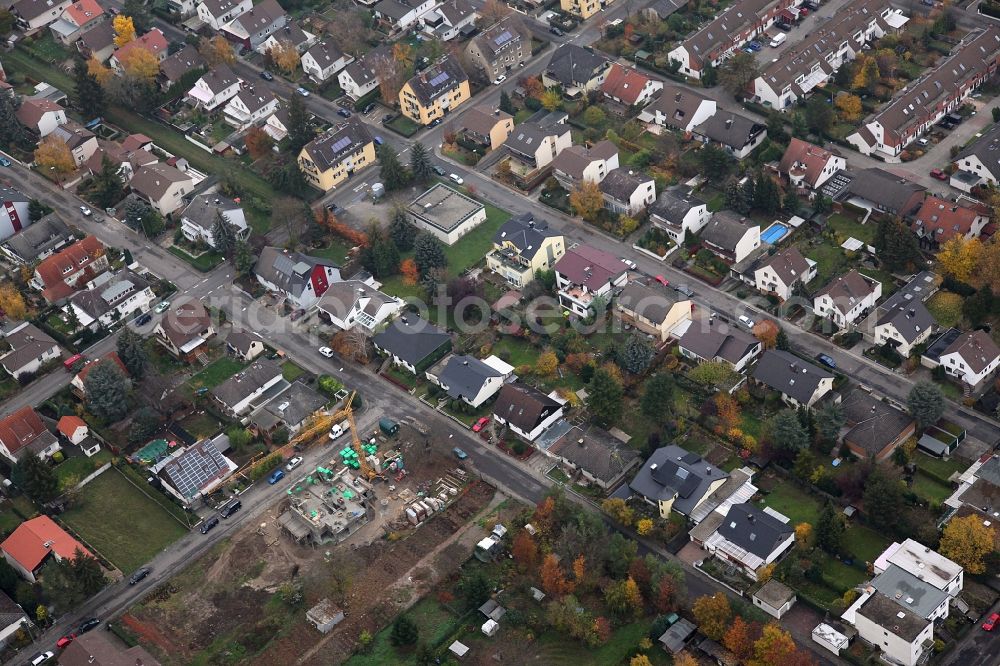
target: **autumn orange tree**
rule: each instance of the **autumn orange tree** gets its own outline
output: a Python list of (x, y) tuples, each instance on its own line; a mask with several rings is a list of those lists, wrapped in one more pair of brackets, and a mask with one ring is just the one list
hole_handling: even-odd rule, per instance
[(554, 375), (558, 366), (559, 361), (554, 351), (547, 349), (540, 354), (537, 358), (534, 367), (534, 373), (540, 377), (550, 377)]
[(511, 554), (520, 571), (524, 572), (533, 571), (537, 563), (538, 549), (532, 536), (525, 530), (521, 530), (515, 538), (512, 545)]
[(580, 553), (573, 563), (574, 583), (578, 589), (584, 587), (587, 574), (586, 559), (584, 555)]
[(643, 613), (643, 599), (637, 583), (630, 575), (627, 579), (609, 585), (605, 590), (604, 599), (609, 611), (614, 615), (621, 618), (629, 616), (637, 618)]
[(235, 62), (236, 58), (230, 42), (224, 36), (218, 35), (211, 38), (203, 38), (200, 42), (198, 48), (199, 52), (208, 64), (213, 67), (219, 64), (231, 64)]
[(749, 666), (780, 666), (788, 664), (801, 664), (814, 663), (805, 655), (800, 655), (797, 646), (789, 633), (781, 628), (778, 624), (772, 622), (765, 625), (761, 635), (754, 644), (753, 651), (753, 658), (748, 661)]
[(692, 606), (692, 611), (702, 633), (709, 638), (717, 641), (722, 638), (732, 616), (732, 610), (725, 594), (718, 592), (710, 596), (705, 595), (696, 599)]
[(41, 171), (46, 174), (52, 174), (58, 179), (73, 171), (76, 167), (73, 156), (66, 142), (51, 133), (40, 143), (34, 152), (34, 161)]
[(145, 48), (137, 47), (133, 47), (126, 52), (120, 60), (122, 67), (126, 74), (151, 84), (159, 72), (159, 62), (156, 56), (152, 52)]
[(716, 414), (724, 431), (736, 428), (741, 424), (741, 413), (739, 404), (728, 392), (721, 391), (715, 395), (713, 400), (716, 410)]
[(557, 599), (572, 592), (573, 588), (572, 582), (567, 580), (554, 554), (550, 553), (545, 556), (539, 573), (542, 588), (545, 593)]
[(108, 67), (101, 63), (98, 59), (91, 57), (87, 62), (87, 69), (89, 74), (93, 75), (103, 87), (110, 79), (113, 75), (112, 70)]
[(22, 294), (10, 281), (0, 284), (0, 308), (9, 320), (21, 320), (25, 319), (28, 313), (28, 307)]
[(771, 349), (775, 348), (780, 330), (779, 325), (770, 319), (762, 319), (760, 322), (756, 323), (753, 329), (754, 336), (761, 342), (765, 349)]
[(943, 272), (962, 282), (970, 282), (981, 257), (983, 248), (982, 242), (977, 238), (968, 239), (963, 236), (957, 235), (942, 245), (937, 255), (938, 261)]
[(855, 121), (861, 116), (862, 108), (862, 104), (861, 99), (857, 96), (846, 92), (838, 95), (835, 99), (835, 104), (844, 120), (850, 122)]
[(602, 501), (602, 509), (618, 522), (624, 525), (631, 525), (634, 517), (634, 511), (622, 498), (608, 498)]
[(795, 538), (796, 546), (804, 550), (808, 550), (814, 545), (815, 539), (813, 529), (811, 524), (807, 522), (800, 522), (795, 527)]
[(314, 215), (317, 223), (328, 230), (335, 235), (347, 241), (353, 245), (363, 247), (368, 245), (369, 240), (367, 234), (351, 227), (339, 221), (327, 208), (323, 207), (316, 210)]
[(676, 611), (678, 607), (677, 592), (674, 580), (671, 576), (664, 575), (659, 578), (656, 587), (656, 593), (653, 599), (653, 604), (657, 611), (661, 613), (667, 613)]
[(947, 523), (942, 533), (940, 544), (940, 550), (941, 554), (955, 561), (971, 574), (981, 574), (986, 572), (986, 557), (994, 551), (994, 537), (991, 528), (984, 525), (982, 521), (975, 516), (972, 515), (960, 518), (954, 518)]
[(674, 655), (673, 662), (674, 666), (700, 666), (700, 664), (696, 658), (687, 651), (682, 651), (675, 656)]
[(245, 137), (245, 141), (248, 152), (252, 159), (256, 160), (271, 154), (274, 143), (273, 139), (266, 131), (259, 127), (255, 126), (250, 129)]
[(569, 195), (569, 203), (575, 214), (590, 222), (594, 221), (604, 204), (603, 196), (597, 184), (589, 181), (585, 181)]
[(269, 51), (272, 60), (277, 67), (287, 74), (293, 73), (299, 65), (300, 60), (300, 56), (295, 46), (289, 40), (281, 40), (273, 47)]
[(420, 273), (415, 261), (411, 258), (407, 258), (402, 261), (400, 265), (400, 271), (404, 284), (412, 286), (418, 284), (420, 277)]
[(755, 639), (753, 635), (752, 626), (743, 620), (741, 616), (736, 616), (730, 626), (726, 631), (722, 639), (722, 644), (742, 661), (746, 660), (751, 656)]

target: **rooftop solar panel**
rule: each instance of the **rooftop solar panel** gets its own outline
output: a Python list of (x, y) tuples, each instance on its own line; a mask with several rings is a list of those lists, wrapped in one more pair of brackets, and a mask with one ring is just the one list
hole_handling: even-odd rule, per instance
[(336, 153), (345, 148), (351, 144), (351, 139), (348, 137), (342, 137), (339, 139), (330, 146), (330, 150), (334, 153)]
[(446, 72), (441, 72), (430, 80), (430, 85), (435, 86), (440, 85), (449, 79), (449, 74)]
[(210, 481), (222, 474), (228, 467), (222, 455), (213, 443), (208, 442), (201, 446), (193, 446), (164, 468), (164, 472), (169, 476), (179, 493), (186, 497), (191, 497), (195, 495)]
[(511, 40), (513, 36), (510, 31), (506, 30), (503, 32), (494, 39), (494, 41), (497, 46), (502, 46)]

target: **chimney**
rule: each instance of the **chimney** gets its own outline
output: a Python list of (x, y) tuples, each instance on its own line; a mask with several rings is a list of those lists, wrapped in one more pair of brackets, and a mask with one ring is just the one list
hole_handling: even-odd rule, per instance
[(655, 471), (657, 468), (657, 464), (653, 463), (650, 467), (650, 471)]
[(578, 439), (577, 442), (579, 446), (583, 447), (585, 442), (584, 437), (583, 439), (582, 437)]
[(725, 124), (726, 128), (726, 129), (730, 129), (732, 127), (733, 121), (731, 118), (729, 119), (727, 119)]

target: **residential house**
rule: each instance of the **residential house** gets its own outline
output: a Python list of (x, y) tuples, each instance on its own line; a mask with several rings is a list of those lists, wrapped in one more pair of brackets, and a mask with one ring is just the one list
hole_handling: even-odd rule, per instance
[(603, 196), (605, 208), (618, 215), (637, 216), (656, 200), (655, 182), (651, 177), (622, 168), (618, 168), (609, 172), (599, 184), (599, 188)]
[(828, 318), (842, 329), (853, 325), (875, 306), (882, 293), (882, 284), (854, 269), (847, 273), (834, 278), (814, 295), (813, 310), (816, 315)]
[(678, 341), (678, 347), (681, 355), (699, 362), (722, 362), (732, 367), (735, 372), (742, 372), (756, 358), (760, 355), (763, 349), (762, 343), (754, 337), (735, 328), (711, 319), (693, 322), (686, 329)]
[(262, 120), (276, 111), (279, 106), (279, 100), (269, 89), (263, 86), (256, 87), (244, 87), (233, 97), (229, 101), (224, 108), (224, 120), (240, 132), (254, 125), (260, 124)]
[(663, 191), (649, 209), (650, 221), (669, 236), (673, 242), (679, 245), (684, 242), (688, 233), (697, 234), (707, 225), (712, 216), (707, 207), (707, 203), (696, 196), (689, 190), (682, 188), (673, 188)]
[(661, 518), (668, 519), (672, 510), (687, 518), (703, 502), (726, 482), (727, 474), (710, 463), (697, 454), (672, 444), (656, 450), (645, 462), (636, 476), (629, 484), (631, 491), (658, 509)]
[(108, 638), (109, 632), (91, 632), (77, 637), (59, 653), (58, 662), (60, 666), (160, 666), (160, 662), (156, 659), (144, 648), (138, 645), (129, 647), (117, 639)]
[(482, 360), (466, 355), (453, 355), (425, 371), (427, 379), (443, 388), (451, 399), (460, 400), (477, 409), (496, 394), (513, 374), (514, 368), (494, 355)]
[(305, 381), (301, 379), (292, 383), (284, 382), (287, 387), (249, 415), (250, 427), (258, 434), (270, 439), (275, 432), (282, 428), (292, 435), (296, 434), (319, 412), (328, 404), (329, 398), (307, 385)]
[(948, 618), (951, 597), (948, 593), (930, 584), (920, 571), (920, 576), (913, 574), (890, 562), (886, 569), (872, 579), (869, 586), (885, 597), (895, 600), (898, 605), (906, 607), (922, 618), (933, 621)]
[(795, 3), (790, 0), (740, 0), (724, 10), (668, 53), (668, 58), (679, 63), (679, 73), (699, 80), (706, 66), (717, 67), (743, 45), (764, 33), (775, 21), (781, 12)]
[(7, 186), (0, 186), (0, 242), (4, 241), (32, 224), (31, 217), (29, 213), (30, 198), (14, 188)]
[(19, 28), (27, 34), (33, 33), (58, 20), (63, 13), (71, 4), (71, 0), (18, 0), (9, 6)]
[(757, 77), (746, 87), (759, 103), (783, 112), (832, 78), (840, 67), (852, 60), (874, 40), (897, 32), (909, 19), (879, 0), (852, 0), (836, 12), (822, 27), (806, 35), (804, 39), (785, 51), (781, 56), (765, 66)]
[(515, 126), (513, 116), (498, 109), (491, 112), (475, 107), (465, 112), (458, 121), (461, 125), (460, 132), (467, 138), (491, 150), (499, 148), (507, 139), (513, 131)]
[(403, 115), (422, 125), (427, 125), (457, 108), (471, 98), (468, 76), (454, 56), (447, 55), (432, 65), (416, 74), (402, 86), (399, 92), (400, 109)]
[(371, 135), (365, 125), (359, 121), (351, 119), (328, 130), (304, 146), (298, 155), (298, 165), (308, 183), (323, 191), (329, 191), (352, 175), (357, 170), (375, 163), (376, 159), (375, 146)]
[(987, 332), (982, 329), (963, 333), (947, 347), (940, 357), (939, 363), (949, 375), (976, 389), (988, 379), (1000, 366), (1000, 349)]
[(504, 278), (506, 282), (516, 288), (521, 288), (534, 280), (536, 272), (552, 270), (557, 261), (564, 255), (566, 250), (565, 239), (561, 234), (550, 228), (545, 220), (535, 220), (531, 212), (509, 218), (496, 232), (493, 239), (493, 247), (486, 255), (487, 268)]
[(902, 666), (916, 666), (929, 654), (933, 644), (933, 623), (917, 614), (905, 606), (884, 595), (874, 591), (867, 591), (844, 613), (843, 618), (857, 630), (859, 636), (863, 641), (876, 648), (887, 661)]
[(405, 305), (402, 299), (386, 294), (359, 280), (347, 280), (333, 283), (318, 302), (317, 307), (329, 320), (333, 325), (342, 330), (349, 330), (356, 326), (370, 336), (388, 320), (398, 315)]
[(846, 159), (837, 153), (793, 137), (779, 164), (779, 173), (787, 178), (792, 187), (806, 188), (813, 190), (818, 189), (837, 172), (846, 168)]
[(72, 44), (84, 33), (107, 19), (107, 15), (97, 0), (77, 0), (64, 11), (58, 20), (49, 25), (50, 30), (55, 38), (67, 47)]
[(795, 540), (795, 530), (787, 518), (779, 519), (774, 512), (763, 510), (750, 503), (740, 503), (731, 507), (714, 534), (705, 541), (705, 549), (722, 561), (731, 564), (752, 580), (757, 580), (761, 569), (775, 562), (793, 547)]
[(207, 346), (207, 341), (216, 333), (209, 312), (199, 300), (191, 299), (174, 304), (158, 321), (153, 332), (154, 338), (176, 358), (189, 362), (193, 361), (196, 357), (203, 354)]
[(718, 109), (716, 101), (677, 84), (667, 83), (658, 97), (643, 108), (639, 116), (639, 120), (655, 126), (673, 129), (683, 132), (690, 132), (714, 115)]
[(681, 299), (674, 290), (665, 290), (658, 285), (652, 286), (636, 280), (629, 282), (614, 300), (614, 309), (626, 322), (631, 324), (644, 333), (656, 336), (661, 343), (681, 335), (684, 328), (691, 324), (691, 314), (694, 307), (690, 299)]
[(233, 200), (216, 193), (217, 194), (200, 194), (194, 197), (181, 213), (181, 231), (185, 238), (192, 243), (202, 242), (213, 248), (216, 247), (214, 232), (220, 217), (227, 223), (237, 240), (244, 241), (250, 236), (250, 230), (242, 207)]
[(277, 247), (267, 246), (262, 249), (253, 271), (259, 283), (267, 289), (280, 295), (294, 308), (310, 309), (333, 283), (341, 280), (339, 267), (330, 261)]
[(160, 64), (160, 71), (157, 79), (162, 90), (168, 90), (175, 84), (182, 80), (185, 75), (197, 70), (203, 72), (207, 69), (207, 63), (203, 57), (193, 45), (187, 43), (182, 49), (164, 59)]
[(238, 16), (220, 28), (220, 32), (228, 39), (244, 49), (257, 51), (270, 36), (285, 26), (288, 21), (288, 17), (285, 11), (276, 0), (263, 0), (252, 8)]
[(81, 326), (95, 330), (100, 327), (109, 328), (118, 321), (126, 320), (147, 310), (159, 299), (154, 293), (147, 278), (125, 268), (117, 274), (88, 289), (79, 291), (71, 296), (70, 305)]
[(378, 0), (372, 9), (373, 16), (392, 32), (405, 30), (417, 23), (419, 19), (437, 6), (437, 0)]
[(595, 305), (595, 298), (601, 304), (599, 309), (606, 308), (611, 298), (611, 293), (614, 288), (624, 285), (627, 281), (628, 266), (619, 258), (611, 254), (587, 245), (580, 245), (569, 250), (555, 264), (557, 292), (560, 304), (565, 311), (583, 318), (589, 317)]
[(72, 120), (68, 121), (55, 128), (50, 135), (66, 144), (72, 156), (76, 167), (82, 166), (98, 149), (98, 142), (95, 134), (78, 123)]
[(841, 407), (848, 430), (843, 436), (843, 442), (855, 456), (863, 460), (873, 459), (877, 461), (886, 460), (898, 446), (915, 434), (915, 422), (911, 416), (859, 387), (842, 399)]
[(925, 249), (936, 251), (945, 243), (953, 238), (960, 237), (965, 239), (978, 238), (989, 220), (989, 214), (983, 210), (961, 205), (946, 199), (931, 195), (924, 199), (920, 208), (909, 223), (921, 246)]
[(317, 36), (303, 29), (299, 21), (291, 19), (280, 29), (274, 32), (256, 49), (260, 54), (266, 54), (271, 51), (289, 46), (294, 48), (301, 56), (317, 42)]
[(164, 490), (175, 497), (183, 506), (193, 506), (199, 500), (206, 498), (217, 489), (239, 466), (222, 453), (230, 447), (228, 436), (223, 433), (212, 439), (204, 439), (185, 447), (179, 447), (170, 453), (168, 457), (155, 463), (150, 470), (160, 481)]
[(893, 161), (898, 161), (903, 149), (945, 115), (958, 109), (967, 97), (994, 74), (1000, 61), (1000, 28), (992, 26), (969, 33), (952, 51), (950, 55), (938, 61), (935, 67), (895, 95), (890, 103), (864, 121), (860, 129), (846, 138), (864, 155), (876, 154)]
[(804, 286), (814, 279), (817, 273), (816, 262), (804, 257), (796, 246), (789, 246), (767, 257), (754, 271), (754, 284), (758, 291), (767, 294), (773, 294), (784, 300), (788, 299), (794, 294), (795, 285), (800, 284)]
[(32, 265), (50, 256), (55, 252), (75, 241), (74, 237), (67, 226), (58, 213), (54, 212), (41, 218), (30, 226), (0, 243), (0, 250), (10, 263), (16, 266), (25, 266)]
[(47, 364), (61, 357), (63, 350), (55, 340), (33, 324), (28, 322), (22, 322), (16, 325), (5, 334), (4, 338), (10, 349), (0, 357), (0, 363), (6, 372), (16, 380), (23, 375), (31, 375), (37, 372)]
[(328, 37), (317, 42), (302, 55), (300, 63), (303, 71), (320, 84), (335, 76), (349, 64), (354, 61), (354, 57), (341, 51), (330, 37)]
[(568, 114), (561, 112), (548, 112), (541, 110), (519, 125), (517, 125), (508, 137), (505, 145), (514, 156), (536, 171), (548, 167), (561, 152), (572, 145), (571, 128), (566, 122)]
[(279, 107), (277, 111), (269, 116), (266, 120), (263, 126), (264, 131), (276, 142), (279, 142), (288, 136), (289, 118), (287, 107)]
[(88, 360), (84, 364), (74, 376), (70, 382), (73, 392), (79, 399), (84, 400), (86, 395), (86, 379), (93, 370), (99, 366), (108, 364), (116, 366), (123, 376), (127, 378), (129, 374), (126, 367), (116, 351), (111, 351), (100, 358)]
[(837, 201), (844, 201), (860, 207), (905, 218), (918, 208), (925, 196), (926, 187), (902, 177), (880, 169), (871, 168), (856, 172), (844, 170), (839, 172), (819, 189), (823, 194)]
[(390, 357), (395, 366), (404, 368), (414, 375), (423, 374), (426, 369), (435, 363), (451, 350), (451, 336), (444, 330), (430, 323), (413, 313), (406, 313), (391, 322), (387, 327), (372, 338), (373, 345), (378, 351)]
[(974, 187), (981, 185), (996, 185), (1000, 180), (1000, 125), (994, 123), (980, 132), (980, 136), (960, 150), (952, 160), (954, 170), (950, 179), (950, 185), (962, 191), (969, 192)]
[(257, 360), (210, 391), (214, 400), (224, 413), (234, 418), (246, 415), (271, 388), (284, 381), (281, 366), (274, 360), (265, 358)]
[(878, 308), (874, 334), (875, 343), (879, 345), (889, 344), (903, 357), (909, 357), (916, 346), (926, 342), (936, 327), (936, 321), (920, 298), (907, 298), (908, 293), (905, 289), (896, 292)]
[(760, 226), (752, 223), (749, 219), (741, 217), (729, 211), (721, 211), (713, 214), (701, 234), (701, 239), (706, 249), (725, 261), (734, 263), (738, 263), (742, 261), (760, 246)]
[(239, 360), (246, 362), (251, 362), (264, 352), (265, 348), (263, 341), (258, 334), (240, 329), (233, 329), (226, 339), (226, 343), (227, 351)]
[(17, 119), (21, 125), (40, 138), (44, 138), (53, 132), (57, 128), (68, 121), (63, 107), (56, 103), (45, 99), (34, 100), (30, 99), (24, 99), (15, 113)]
[(628, 472), (641, 462), (641, 458), (636, 451), (610, 433), (594, 425), (585, 424), (571, 427), (565, 433), (543, 450), (545, 454), (558, 460), (564, 465), (578, 473), (588, 485), (593, 485), (606, 491), (613, 489), (624, 479)]
[(116, 47), (114, 40), (115, 35), (112, 21), (108, 20), (100, 23), (82, 33), (76, 43), (77, 50), (85, 59), (93, 58), (99, 62), (104, 63), (111, 57)]
[(533, 442), (563, 416), (563, 407), (565, 403), (556, 392), (547, 395), (530, 385), (515, 382), (503, 384), (493, 408), (493, 419), (527, 441)]
[(225, 63), (221, 63), (214, 66), (212, 70), (207, 72), (199, 78), (188, 92), (187, 97), (191, 103), (206, 110), (211, 111), (226, 103), (240, 91), (242, 82)]
[(124, 63), (128, 62), (130, 53), (136, 49), (141, 49), (151, 53), (159, 64), (167, 57), (169, 44), (161, 30), (153, 27), (150, 31), (116, 49), (110, 58), (109, 63), (112, 69), (119, 75), (124, 73)]
[(617, 145), (607, 140), (602, 140), (588, 147), (579, 145), (570, 146), (561, 151), (552, 162), (553, 174), (563, 188), (569, 191), (576, 189), (584, 182), (596, 184), (602, 182), (607, 175), (619, 167), (619, 157)]
[(129, 185), (132, 192), (147, 202), (151, 207), (165, 217), (184, 206), (184, 196), (192, 191), (194, 187), (193, 177), (165, 163), (154, 163), (142, 167), (135, 171)]
[(793, 590), (773, 577), (751, 595), (755, 606), (774, 618), (779, 619), (795, 604), (796, 596)]
[(92, 174), (99, 174), (103, 169), (105, 159), (109, 160), (113, 169), (124, 182), (129, 181), (139, 167), (157, 163), (158, 159), (151, 149), (151, 143), (141, 147), (132, 146), (130, 141), (130, 149), (125, 149), (125, 142), (119, 144), (98, 138), (98, 148), (83, 165)]
[(0, 419), (0, 455), (4, 456), (10, 463), (16, 464), (25, 453), (29, 450), (41, 458), (47, 459), (62, 448), (57, 439), (45, 424), (40, 415), (29, 405), (20, 408)]
[(0, 648), (8, 646), (20, 631), (28, 632), (31, 622), (27, 615), (21, 607), (4, 592), (0, 591)]
[(579, 17), (581, 21), (586, 20), (600, 11), (604, 11), (606, 7), (612, 4), (614, 0), (561, 0), (560, 7), (563, 11), (573, 15)]
[(834, 374), (803, 360), (787, 351), (775, 350), (766, 350), (753, 371), (753, 379), (760, 385), (780, 393), (785, 402), (794, 407), (802, 406), (810, 408), (819, 400), (833, 389)]
[(893, 542), (873, 563), (874, 574), (881, 574), (891, 566), (895, 566), (912, 575), (922, 579), (937, 589), (943, 591), (953, 598), (957, 597), (964, 587), (964, 570), (962, 566), (932, 549), (910, 538), (902, 542)]
[(88, 557), (94, 557), (89, 551), (47, 515), (41, 515), (21, 523), (0, 545), (5, 561), (29, 582), (35, 583), (40, 569), (51, 557), (58, 561), (73, 560), (79, 552)]
[(219, 32), (224, 25), (252, 9), (253, 5), (252, 0), (201, 0), (197, 5), (197, 16), (215, 32)]
[(471, 34), (475, 29), (475, 21), (480, 17), (476, 8), (466, 0), (446, 0), (435, 8), (420, 17), (424, 32), (436, 40), (447, 41), (453, 39), (460, 34), (465, 35)]
[(46, 258), (35, 267), (31, 285), (42, 292), (43, 297), (51, 303), (64, 299), (93, 278), (107, 269), (109, 265), (104, 246), (95, 236), (86, 236), (85, 238)]
[(614, 63), (609, 70), (605, 79), (601, 86), (604, 97), (625, 107), (641, 107), (649, 103), (663, 88), (663, 82), (652, 78), (640, 72), (633, 67), (626, 67), (618, 63)]
[(567, 97), (574, 98), (599, 89), (606, 78), (612, 64), (601, 52), (572, 44), (564, 43), (555, 50), (542, 74), (542, 83), (546, 87), (560, 86)]
[(405, 208), (406, 218), (417, 227), (432, 234), (445, 244), (450, 246), (476, 227), (486, 221), (486, 210), (483, 204), (442, 183), (437, 183), (421, 194)]
[(648, 5), (642, 10), (642, 14), (650, 21), (666, 21), (670, 16), (684, 8), (688, 4), (687, 0), (654, 0), (654, 2)]
[(508, 75), (513, 71), (522, 66), (529, 60), (532, 54), (531, 36), (519, 19), (509, 15), (471, 39), (466, 48), (466, 54), (470, 61), (484, 76), (486, 80), (493, 81), (502, 75)]
[(376, 48), (350, 63), (338, 74), (338, 84), (342, 91), (351, 99), (356, 101), (376, 89), (380, 83), (378, 73), (381, 61), (393, 58), (388, 44)]
[(753, 150), (763, 142), (767, 133), (765, 125), (740, 114), (727, 111), (723, 111), (715, 114), (693, 129), (693, 134), (704, 143), (715, 143), (733, 155), (736, 159), (741, 160), (748, 156)]

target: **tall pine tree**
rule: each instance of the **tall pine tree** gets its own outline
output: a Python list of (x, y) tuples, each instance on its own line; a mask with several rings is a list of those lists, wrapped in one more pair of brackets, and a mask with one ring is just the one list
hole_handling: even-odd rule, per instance
[(291, 154), (298, 155), (301, 149), (315, 137), (315, 127), (311, 115), (306, 108), (303, 99), (297, 95), (292, 95), (288, 107), (288, 141)]
[(235, 226), (226, 219), (221, 210), (217, 210), (216, 217), (212, 229), (212, 243), (215, 250), (225, 257), (233, 257), (235, 253), (235, 248), (237, 240), (237, 230)]
[(418, 234), (414, 243), (414, 260), (420, 273), (421, 277), (426, 277), (434, 268), (443, 268), (447, 266), (447, 258), (444, 253), (442, 245), (438, 239), (427, 232)]
[(397, 152), (392, 147), (387, 144), (382, 144), (378, 150), (378, 157), (380, 164), (380, 177), (387, 190), (391, 191), (400, 189), (406, 186), (408, 180), (408, 176), (405, 169), (399, 160)]
[(434, 174), (427, 149), (422, 143), (416, 142), (412, 147), (411, 151), (410, 170), (412, 179), (417, 183), (423, 184), (428, 182), (432, 179)]
[(100, 116), (105, 112), (106, 102), (103, 89), (95, 76), (89, 72), (86, 61), (82, 58), (76, 58), (74, 65), (75, 97), (75, 104), (86, 119), (92, 119)]

